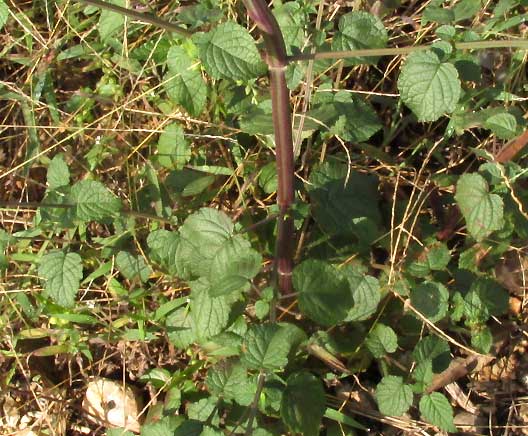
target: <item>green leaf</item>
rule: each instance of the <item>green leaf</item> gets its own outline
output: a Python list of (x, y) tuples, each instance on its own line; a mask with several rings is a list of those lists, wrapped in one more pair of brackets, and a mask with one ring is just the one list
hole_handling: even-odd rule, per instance
[(393, 376), (384, 376), (376, 389), (375, 396), (380, 412), (385, 415), (392, 416), (400, 416), (407, 412), (413, 401), (413, 394), (411, 386), (403, 383), (403, 377)]
[(9, 261), (7, 257), (4, 252), (8, 247), (11, 243), (15, 241), (4, 229), (0, 229), (0, 273), (4, 273), (3, 272), (8, 269)]
[(440, 271), (445, 269), (449, 263), (451, 256), (449, 249), (446, 244), (442, 243), (437, 243), (429, 248), (427, 255), (427, 260), (429, 268), (434, 271)]
[(139, 278), (141, 282), (146, 282), (152, 272), (151, 267), (147, 264), (142, 256), (135, 256), (128, 252), (124, 251), (120, 251), (116, 257), (116, 265), (119, 270), (123, 276), (129, 280)]
[(434, 392), (429, 395), (423, 395), (419, 403), (419, 408), (420, 412), (425, 419), (427, 421), (443, 430), (450, 432), (456, 432), (457, 430), (453, 422), (453, 410), (447, 398), (442, 393)]
[(516, 118), (512, 114), (506, 113), (498, 113), (487, 118), (484, 122), (484, 127), (492, 131), (499, 139), (508, 140), (514, 138), (517, 134), (517, 122)]
[[(482, 68), (480, 64), (476, 55), (469, 53), (455, 51), (454, 58), (453, 56), (452, 61), (457, 69), (460, 75), (461, 81), (472, 81), (480, 84), (482, 77)], [(463, 113), (468, 114), (465, 110)]]
[[(75, 226), (74, 222), (75, 214), (75, 208), (70, 206), (74, 206), (70, 200), (71, 190), (69, 187), (62, 187), (55, 190), (47, 190), (47, 191), (39, 207), (39, 213), (42, 219), (42, 224), (54, 224), (61, 228), (71, 228)], [(64, 207), (60, 207), (60, 205), (64, 205)], [(54, 205), (52, 207), (48, 205)]]
[(494, 185), (498, 185), (503, 182), (503, 178), (501, 174), (501, 164), (493, 162), (487, 162), (479, 166), (478, 170), (481, 175), (486, 179), (489, 184)]
[(381, 358), (387, 354), (395, 352), (398, 346), (397, 339), (397, 335), (391, 327), (378, 323), (369, 333), (365, 342), (368, 349), (375, 358)]
[(227, 360), (220, 362), (208, 371), (206, 382), (209, 392), (213, 395), (221, 397), (225, 400), (230, 401), (234, 401), (243, 406), (249, 406), (253, 400), (257, 387), (255, 381), (247, 376), (247, 371), (240, 362), (236, 362), (232, 360)]
[(270, 303), (269, 303), (265, 301), (259, 300), (255, 302), (255, 307), (254, 305), (255, 311), (255, 315), (259, 320), (263, 320), (266, 316), (268, 316), (270, 309)]
[(241, 236), (237, 235), (224, 243), (221, 248), (217, 251), (211, 265), (209, 280), (211, 284), (210, 292), (211, 296), (216, 296), (228, 294), (236, 291), (240, 291), (247, 287), (248, 281), (254, 278), (259, 271), (261, 267), (262, 258), (260, 254), (250, 247), (250, 243)]
[(269, 431), (263, 428), (255, 428), (252, 434), (252, 436), (276, 436), (276, 434)]
[(451, 43), (444, 41), (436, 41), (431, 45), (431, 49), (439, 58), (442, 61), (448, 60), (453, 51), (453, 47)]
[(481, 241), (493, 232), (502, 228), (504, 224), (503, 213), (503, 201), (498, 195), (489, 193), (488, 185), (485, 179), (477, 173), (463, 174), (458, 180), (456, 190), (455, 199), (461, 210), (463, 216), (464, 216), (469, 234), (477, 241)]
[(65, 253), (62, 251), (51, 251), (43, 256), (40, 262), (38, 272), (40, 277), (46, 279), (45, 290), (48, 295), (57, 303), (65, 307), (73, 307), (75, 302), (75, 297), (79, 289), (80, 280), (82, 279), (82, 260), (78, 253)]
[(447, 314), (448, 308), (449, 292), (442, 284), (435, 282), (425, 282), (411, 289), (410, 297), (412, 305), (424, 316), (434, 323), (440, 320)]
[(412, 354), (413, 357), (418, 364), (421, 364), (430, 360), (432, 364), (432, 369), (435, 373), (439, 373), (446, 369), (451, 362), (450, 349), (448, 344), (445, 340), (434, 335), (430, 335), (421, 339), (415, 347)]
[(446, 341), (438, 337), (433, 335), (429, 335), (421, 339), (415, 347), (412, 354), (417, 363), (423, 362), (429, 359), (433, 359), (445, 353), (449, 353), (450, 351), (449, 346)]
[(337, 410), (331, 408), (327, 408), (324, 417), (336, 422), (344, 425), (342, 426), (338, 426), (334, 433), (329, 433), (327, 429), (327, 436), (331, 434), (335, 436), (354, 436), (357, 434), (352, 431), (344, 433), (342, 432), (347, 428), (343, 426), (346, 426), (354, 428), (365, 431), (368, 431), (368, 429), (354, 419), (347, 415)]
[(475, 332), (471, 332), (471, 346), (477, 349), (481, 353), (488, 354), (493, 344), (493, 334), (492, 336), (491, 331), (488, 327), (484, 327), (479, 330)]
[(456, 133), (460, 135), (466, 130), (477, 127), (483, 127), (487, 119), (494, 118), (500, 114), (499, 121), (504, 115), (508, 115), (510, 113), (503, 107), (490, 107), (488, 108), (476, 111), (466, 111), (458, 110), (451, 116), (450, 125), (452, 125)]
[(470, 288), (470, 292), (477, 292), (481, 300), (485, 305), (491, 316), (500, 316), (507, 312), (509, 307), (509, 294), (499, 283), (492, 279), (483, 277), (480, 277), (473, 281)]
[(169, 98), (177, 104), (181, 105), (191, 116), (199, 116), (204, 110), (207, 98), (207, 85), (203, 78), (199, 67), (194, 66), (192, 60), (187, 54), (183, 48), (178, 46), (172, 46), (167, 55), (167, 61), (168, 73), (164, 76), (165, 89)]
[(293, 283), (294, 287), (299, 293), (298, 297), (300, 310), (310, 318), (320, 324), (327, 326), (332, 326), (344, 320), (353, 302), (352, 295), (347, 282), (342, 278), (337, 270), (331, 265), (319, 260), (311, 259), (303, 262), (299, 265), (295, 267), (293, 274)]
[(417, 393), (421, 393), (425, 391), (432, 381), (433, 377), (432, 360), (428, 359), (416, 365), (413, 372), (413, 377), (416, 381), (416, 383), (413, 387), (413, 391)]
[(202, 431), (203, 427), (202, 423), (192, 420), (187, 420), (182, 423), (170, 436), (200, 436)]
[(315, 436), (319, 435), (319, 429), (325, 410), (326, 401), (324, 388), (320, 380), (313, 375), (307, 372), (301, 372), (289, 376), (287, 382), (285, 390), (282, 398), (280, 411), (283, 422), (289, 427), (292, 432), (301, 434), (307, 436)]
[(100, 182), (91, 180), (83, 180), (76, 183), (72, 186), (69, 198), (70, 202), (74, 204), (74, 211), (76, 218), (82, 221), (100, 221), (115, 215), (121, 210), (122, 206), (120, 199), (113, 194)]
[[(199, 343), (201, 347), (207, 355), (213, 358), (226, 358), (240, 355), (242, 342), (243, 338), (238, 334), (231, 331), (225, 331), (207, 341)], [(232, 325), (230, 329), (235, 329)]]
[(292, 54), (296, 51), (300, 51), (305, 41), (305, 31), (304, 33), (305, 19), (304, 14), (299, 4), (295, 2), (291, 1), (285, 3), (276, 5), (273, 10), (273, 13), (279, 25), (282, 32), (288, 55)]
[(139, 381), (143, 383), (151, 383), (155, 388), (161, 389), (165, 387), (170, 383), (172, 378), (171, 376), (171, 372), (166, 369), (162, 368), (152, 368), (139, 377)]
[(61, 187), (69, 185), (70, 177), (70, 173), (68, 165), (66, 163), (62, 154), (56, 154), (50, 162), (47, 173), (47, 181), (49, 189), (53, 190)]
[[(245, 107), (239, 118), (239, 123), (241, 130), (251, 135), (255, 135), (259, 134), (264, 135), (273, 135), (274, 133), (273, 121), (270, 117), (272, 112), (271, 104), (271, 100), (266, 99), (257, 105), (252, 105)], [(318, 126), (314, 126), (314, 130), (316, 130)]]
[(225, 432), (219, 429), (216, 429), (212, 427), (206, 426), (206, 428), (205, 426), (200, 434), (200, 436), (225, 436)]
[(347, 273), (347, 268), (341, 269), (341, 271), (348, 281), (352, 292), (353, 304), (346, 317), (345, 321), (349, 322), (354, 321), (362, 321), (367, 319), (376, 312), (379, 303), (381, 298), (381, 294), (379, 282), (377, 278), (361, 273), (353, 273), (351, 270)]
[(452, 296), (452, 308), (450, 312), (450, 319), (454, 322), (459, 322), (462, 318), (464, 314), (465, 307), (465, 303), (464, 298), (460, 292), (455, 292)]
[(173, 276), (184, 279), (188, 278), (188, 273), (185, 268), (185, 265), (182, 258), (182, 248), (179, 233), (161, 229), (150, 233), (147, 238), (147, 244), (150, 250), (149, 254), (152, 260), (159, 264)]
[(444, 114), (453, 112), (459, 99), (461, 91), (461, 85), (456, 68), (451, 63), (441, 62), (436, 53), (430, 50), (411, 53), (402, 68), (398, 81), (398, 87), (401, 99), (412, 111), (417, 117), (419, 121), (436, 121)]
[(188, 25), (193, 29), (203, 26), (205, 24), (218, 22), (222, 17), (222, 10), (215, 6), (211, 6), (208, 1), (207, 3), (199, 3), (187, 6), (184, 7), (178, 15), (178, 20)]
[[(388, 39), (388, 34), (381, 20), (374, 15), (363, 11), (355, 11), (346, 14), (341, 17), (339, 21), (339, 30), (334, 37), (332, 44), (332, 50), (337, 51), (382, 48), (386, 46)], [(356, 57), (345, 60), (346, 65), (373, 64), (377, 63), (379, 57)]]
[(186, 267), (193, 275), (204, 277), (209, 277), (209, 273), (217, 251), (233, 236), (233, 224), (230, 219), (226, 214), (215, 209), (207, 208), (202, 208), (188, 217), (180, 228), (183, 261)]
[(440, 24), (447, 24), (451, 23), (455, 20), (455, 16), (452, 10), (434, 5), (429, 5), (424, 11), (422, 17), (422, 24), (425, 25), (429, 22), (436, 22)]
[(475, 245), (465, 250), (460, 252), (458, 264), (459, 268), (474, 272), (478, 272), (478, 264), (476, 260), (480, 250), (480, 244), (475, 244)]
[[(102, 9), (98, 25), (98, 29), (100, 37), (103, 42), (107, 41), (119, 31), (124, 30), (125, 16), (122, 14), (105, 9)], [(119, 6), (124, 7), (126, 6), (126, 0), (109, 0), (109, 3)]]
[(498, 17), (504, 16), (506, 14), (511, 10), (516, 7), (519, 3), (519, 0), (499, 0), (495, 6), (493, 10), (495, 16)]
[[(274, 5), (273, 13), (277, 21), (282, 32), (286, 48), (287, 54), (290, 55), (301, 52), (306, 37), (305, 32), (306, 23), (305, 14), (299, 3), (291, 1), (281, 4)], [(288, 88), (293, 89), (298, 85), (305, 73), (306, 66), (301, 63), (290, 63), (287, 68), (286, 73)]]
[(378, 201), (378, 179), (374, 176), (351, 171), (347, 181), (347, 165), (335, 162), (326, 162), (313, 169), (307, 187), (311, 200), (314, 218), (324, 232), (341, 237), (355, 237), (363, 250), (370, 249), (370, 244), (379, 237), (379, 227), (381, 223), (381, 216)]
[(466, 319), (466, 323), (472, 326), (485, 324), (484, 323), (488, 320), (490, 316), (489, 312), (486, 306), (480, 297), (477, 292), (468, 292), (464, 298), (464, 315)]
[(456, 30), (454, 26), (450, 25), (441, 25), (443, 26), (438, 27), (435, 32), (437, 36), (446, 41), (451, 41), (454, 37), (456, 33)]
[(158, 150), (157, 159), (160, 164), (166, 168), (173, 169), (181, 169), (184, 165), (188, 163), (191, 157), (191, 149), (188, 142), (185, 138), (183, 129), (179, 124), (174, 122), (167, 125), (164, 130), (160, 135), (158, 142)]
[(218, 419), (216, 410), (217, 408), (217, 399), (211, 397), (207, 397), (193, 402), (188, 406), (187, 411), (187, 416), (191, 419), (198, 421), (203, 422), (207, 421), (210, 416), (214, 424)]
[(165, 395), (165, 400), (163, 401), (164, 405), (163, 410), (169, 413), (176, 412), (180, 408), (181, 404), (181, 391), (178, 387), (174, 386), (167, 389)]
[(174, 436), (177, 434), (176, 430), (182, 425), (182, 417), (178, 416), (164, 416), (157, 421), (153, 423), (146, 424), (141, 427), (141, 436)]
[(196, 341), (196, 335), (193, 329), (191, 317), (187, 308), (179, 308), (166, 317), (165, 322), (169, 339), (174, 346), (181, 349), (185, 349), (191, 344)]
[(211, 175), (204, 175), (204, 173), (185, 168), (183, 170), (177, 171), (173, 171), (167, 176), (165, 183), (168, 189), (177, 196), (188, 197), (198, 195), (207, 189), (215, 180), (215, 176)]
[(145, 43), (140, 43), (137, 47), (131, 50), (129, 57), (140, 62), (144, 62), (151, 59), (159, 65), (167, 61), (167, 54), (171, 47), (171, 38), (168, 34), (159, 38), (146, 39)]
[(201, 341), (206, 340), (222, 332), (226, 327), (229, 321), (229, 317), (231, 309), (229, 301), (226, 297), (211, 297), (209, 290), (209, 285), (205, 279), (200, 279), (191, 284), (191, 310), (192, 328), (196, 337)]
[(9, 9), (7, 5), (4, 0), (0, 0), (0, 30), (2, 29), (5, 24), (6, 24), (9, 17)]
[(342, 91), (335, 93), (323, 92), (321, 91), (315, 96), (313, 109), (307, 112), (307, 119), (318, 120), (317, 128), (320, 129), (324, 127), (328, 128), (332, 134), (337, 135), (348, 141), (355, 142), (361, 142), (366, 141), (383, 127), (376, 113), (368, 103), (348, 92)]
[[(415, 277), (425, 277), (432, 271), (440, 271), (446, 268), (451, 258), (450, 252), (446, 244), (436, 242), (431, 246), (425, 248), (424, 252), (420, 253), (419, 258), (411, 262), (408, 266), (407, 271)], [(425, 253), (425, 259), (423, 258)]]
[(2, 229), (0, 229), (0, 252), (5, 250), (9, 245), (16, 242), (16, 238), (12, 237), (9, 233)]
[(243, 343), (243, 352), (241, 358), (242, 363), (248, 368), (255, 369), (269, 370), (271, 371), (280, 369), (287, 365), (288, 361), (288, 356), (292, 348), (296, 346), (305, 339), (305, 333), (294, 325), (282, 323), (284, 324), (268, 324), (252, 325), (246, 334)]
[(455, 20), (457, 22), (469, 19), (474, 19), (474, 17), (478, 16), (482, 6), (481, 0), (462, 0), (455, 5), (453, 9)]
[(279, 416), (280, 414), (280, 408), (285, 386), (285, 380), (282, 378), (272, 373), (268, 373), (265, 380), (260, 401), (259, 402), (259, 410), (266, 415)]
[(213, 78), (218, 79), (225, 78), (235, 80), (249, 80), (263, 74), (266, 70), (265, 66), (256, 47), (255, 42), (247, 30), (243, 27), (233, 22), (226, 22), (219, 25), (207, 33), (201, 33), (193, 35), (193, 40), (199, 48), (200, 53), (200, 57), (206, 70)]
[[(251, 135), (274, 135), (273, 119), (271, 119), (272, 109), (271, 99), (266, 99), (255, 105), (250, 103), (235, 105), (233, 111), (240, 105), (241, 107), (238, 112), (240, 129)], [(302, 129), (302, 137), (306, 137), (311, 135), (315, 131), (322, 128), (321, 123), (314, 120), (310, 117), (305, 117)], [(299, 123), (302, 116), (298, 115), (293, 118), (294, 126), (292, 127), (296, 130), (301, 127)], [(245, 101), (248, 97), (243, 97), (241, 101)]]
[(276, 166), (275, 162), (271, 162), (263, 166), (259, 175), (258, 180), (259, 185), (263, 190), (268, 195), (276, 191), (278, 182), (277, 175)]
[(486, 278), (478, 278), (472, 282), (469, 292), (468, 292), (464, 299), (464, 313), (466, 317), (471, 324), (481, 324), (487, 321), (490, 316), (497, 316), (501, 315), (507, 311), (509, 306), (509, 296), (507, 291), (494, 280)]

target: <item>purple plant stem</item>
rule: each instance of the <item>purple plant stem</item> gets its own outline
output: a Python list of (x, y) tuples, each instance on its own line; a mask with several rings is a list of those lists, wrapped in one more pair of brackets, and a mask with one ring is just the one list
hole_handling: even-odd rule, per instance
[(289, 62), (282, 33), (278, 24), (267, 4), (264, 0), (243, 0), (249, 15), (262, 32), (266, 47), (266, 60), (269, 70), (272, 104), (272, 115), (275, 137), (278, 184), (277, 193), (277, 203), (279, 208), (278, 231), (276, 243), (275, 265), (277, 277), (277, 284), (282, 295), (292, 292), (292, 277), (294, 238), (295, 234), (293, 220), (290, 209), (294, 201), (294, 168), (292, 124), (289, 90), (286, 83), (285, 72)]

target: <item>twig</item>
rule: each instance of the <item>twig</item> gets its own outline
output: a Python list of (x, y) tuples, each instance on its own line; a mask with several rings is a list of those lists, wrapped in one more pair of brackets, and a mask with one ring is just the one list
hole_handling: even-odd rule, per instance
[(245, 436), (251, 436), (252, 434), (253, 421), (254, 421), (258, 407), (258, 402), (260, 398), (265, 383), (266, 377), (265, 373), (261, 370), (258, 377), (257, 385), (257, 389), (252, 403), (250, 407), (250, 413), (248, 418), (248, 422), (245, 433), (244, 432)]
[[(341, 59), (353, 57), (364, 57), (395, 56), (407, 54), (413, 52), (431, 49), (432, 45), (417, 45), (415, 46), (388, 48), (351, 50), (341, 51), (327, 51), (312, 53), (302, 53), (287, 57), (291, 61), (307, 61), (319, 59)], [(482, 41), (464, 42), (454, 43), (455, 48), (459, 50), (475, 50), (495, 48), (511, 48), (528, 49), (528, 40), (503, 40), (501, 41)]]
[(473, 355), (466, 358), (454, 359), (446, 370), (439, 374), (435, 375), (432, 382), (426, 390), (428, 394), (438, 390), (456, 381), (470, 373), (483, 367), (495, 359), (494, 356)]
[(528, 141), (528, 130), (527, 130), (516, 138), (506, 144), (499, 152), (495, 157), (495, 161), (499, 163), (505, 163), (510, 161), (527, 145)]
[(153, 15), (139, 12), (131, 9), (126, 8), (99, 0), (80, 0), (81, 2), (127, 16), (162, 28), (171, 32), (177, 33), (186, 37), (190, 37), (193, 33), (184, 28), (161, 19)]

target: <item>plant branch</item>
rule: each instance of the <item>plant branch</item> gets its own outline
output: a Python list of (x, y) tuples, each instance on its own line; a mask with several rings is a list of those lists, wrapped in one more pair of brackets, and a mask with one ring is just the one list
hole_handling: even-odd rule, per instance
[(149, 14), (143, 13), (99, 0), (80, 0), (81, 2), (127, 16), (159, 27), (171, 32), (177, 33), (185, 37), (190, 37), (193, 33), (184, 28), (161, 19), (153, 15)]
[(258, 403), (263, 390), (266, 379), (266, 374), (261, 370), (258, 376), (257, 387), (250, 409), (247, 426), (246, 427), (245, 436), (252, 436), (253, 423), (258, 409)]
[[(65, 209), (70, 209), (76, 207), (76, 204), (58, 203), (50, 203), (28, 202), (6, 201), (0, 201), (0, 209), (5, 208), (30, 209), (46, 208)], [(142, 218), (162, 222), (168, 224), (173, 224), (172, 220), (155, 215), (147, 213), (137, 211), (129, 210), (121, 210), (120, 212), (121, 214), (138, 218)]]
[[(306, 61), (320, 59), (338, 59), (354, 57), (385, 56), (396, 56), (406, 54), (416, 51), (431, 49), (432, 45), (419, 45), (415, 46), (374, 49), (366, 49), (339, 51), (329, 51), (310, 53), (303, 53), (287, 57), (291, 61)], [(458, 42), (454, 44), (455, 48), (461, 50), (473, 50), (497, 48), (513, 48), (528, 49), (528, 40), (502, 40), (500, 41), (484, 41)]]
[(293, 252), (294, 244), (294, 225), (291, 213), (291, 207), (294, 201), (294, 168), (292, 122), (289, 91), (286, 82), (285, 72), (289, 62), (282, 33), (278, 24), (267, 4), (264, 0), (243, 0), (249, 15), (262, 32), (266, 48), (266, 61), (269, 67), (270, 82), (272, 105), (272, 114), (275, 138), (275, 145), (278, 183), (277, 194), (277, 203), (279, 208), (278, 229), (276, 244), (275, 271), (278, 287), (282, 294), (291, 293), (292, 287)]

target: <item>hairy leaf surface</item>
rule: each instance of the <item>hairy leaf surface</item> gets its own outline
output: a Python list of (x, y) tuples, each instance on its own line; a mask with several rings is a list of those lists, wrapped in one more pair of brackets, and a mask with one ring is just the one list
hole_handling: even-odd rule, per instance
[(408, 106), (417, 117), (419, 121), (435, 121), (445, 114), (453, 112), (460, 96), (461, 90), (461, 85), (456, 68), (450, 63), (441, 61), (435, 52), (428, 50), (411, 53), (401, 70), (398, 85), (401, 100)]
[(333, 266), (322, 261), (310, 259), (303, 262), (294, 268), (293, 279), (294, 288), (299, 292), (299, 306), (302, 312), (315, 321), (326, 326), (332, 326), (344, 320), (353, 302), (352, 294), (347, 283)]
[(194, 35), (193, 39), (200, 49), (200, 57), (207, 71), (212, 77), (217, 79), (224, 78), (235, 80), (248, 80), (257, 77), (265, 72), (265, 66), (256, 47), (254, 40), (245, 28), (233, 22), (226, 22), (219, 25), (209, 32)]
[[(339, 19), (339, 30), (336, 34), (332, 42), (332, 49), (336, 51), (356, 50), (374, 48), (382, 48), (386, 46), (388, 39), (388, 34), (381, 20), (376, 16), (367, 12), (361, 11), (356, 11), (345, 14)], [(373, 64), (377, 63), (379, 57), (356, 57), (345, 59), (346, 65)]]
[(402, 377), (396, 376), (385, 376), (378, 385), (376, 389), (375, 395), (380, 412), (386, 415), (393, 416), (401, 416), (408, 410), (412, 403), (413, 397), (411, 386), (404, 383)]
[(420, 412), (425, 419), (429, 422), (443, 430), (450, 432), (456, 432), (457, 430), (453, 422), (453, 410), (447, 398), (442, 394), (438, 392), (434, 392), (428, 395), (424, 395), (420, 400), (419, 405)]
[(121, 210), (122, 206), (121, 201), (100, 182), (91, 180), (83, 180), (76, 183), (72, 186), (69, 198), (70, 202), (74, 204), (74, 213), (76, 218), (83, 221), (100, 221), (116, 215)]
[(502, 228), (504, 224), (503, 213), (503, 201), (498, 195), (489, 193), (489, 188), (487, 182), (481, 175), (474, 173), (469, 173), (461, 176), (457, 183), (455, 198), (466, 221), (468, 232), (476, 241), (481, 241), (493, 232)]
[(324, 389), (320, 380), (313, 375), (307, 372), (300, 372), (292, 375), (288, 378), (285, 391), (282, 398), (281, 407), (281, 416), (286, 425), (294, 432), (309, 436), (315, 436), (319, 435), (319, 427), (323, 416), (325, 412), (325, 406), (326, 402)]
[(180, 105), (192, 116), (199, 116), (204, 110), (207, 98), (207, 85), (202, 76), (199, 66), (193, 65), (193, 61), (187, 54), (183, 48), (178, 46), (172, 46), (168, 52), (167, 57), (167, 61), (168, 73), (164, 76), (165, 88), (167, 94), (171, 100)]
[(39, 275), (46, 280), (45, 289), (47, 294), (57, 303), (65, 307), (73, 307), (75, 302), (75, 297), (79, 289), (80, 281), (82, 277), (82, 260), (78, 253), (66, 253), (62, 251), (51, 251), (43, 256), (40, 262), (39, 269)]

